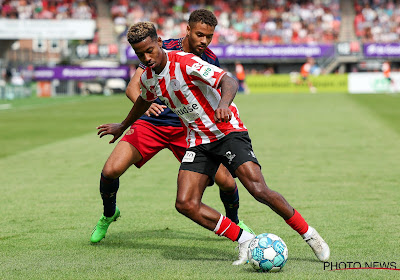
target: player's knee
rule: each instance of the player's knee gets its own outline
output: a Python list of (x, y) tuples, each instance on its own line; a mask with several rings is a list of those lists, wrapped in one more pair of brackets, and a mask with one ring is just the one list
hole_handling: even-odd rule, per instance
[(250, 186), (249, 191), (254, 198), (259, 201), (268, 201), (270, 197), (271, 193), (270, 191), (271, 191), (266, 185), (260, 182), (255, 182)]
[(231, 191), (235, 190), (236, 186), (236, 183), (234, 179), (230, 173), (227, 169), (222, 169), (221, 166), (218, 170), (218, 171), (215, 176), (215, 182), (222, 191)]
[(234, 179), (232, 177), (228, 177), (223, 180), (217, 180), (217, 177), (215, 181), (215, 182), (221, 190), (225, 192), (234, 191), (236, 187), (236, 183)]
[(265, 200), (266, 195), (265, 193), (265, 189), (258, 187), (254, 187), (251, 192), (252, 196), (256, 199), (260, 201), (261, 200)]
[(194, 202), (194, 201), (182, 199), (177, 198), (175, 205), (176, 210), (180, 213), (186, 216), (190, 216), (196, 213), (196, 210), (199, 208), (197, 203)]
[(257, 189), (254, 195), (253, 195), (256, 200), (271, 207), (271, 206), (276, 205), (276, 202), (281, 200), (281, 195), (277, 192), (270, 190), (272, 189), (266, 188), (265, 189), (259, 188), (261, 189)]
[(122, 172), (114, 165), (108, 165), (106, 164), (103, 169), (102, 172), (105, 177), (115, 179), (121, 176), (123, 172)]

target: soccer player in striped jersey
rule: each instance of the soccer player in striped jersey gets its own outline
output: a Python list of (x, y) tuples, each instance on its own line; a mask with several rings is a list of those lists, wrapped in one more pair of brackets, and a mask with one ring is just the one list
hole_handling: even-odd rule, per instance
[[(268, 206), (285, 220), (288, 225), (298, 232), (312, 249), (319, 260), (324, 261), (328, 260), (330, 253), (329, 247), (315, 229), (308, 225), (302, 216), (287, 202), (283, 196), (268, 187), (261, 172), (261, 168), (253, 150), (247, 129), (240, 119), (237, 108), (232, 102), (238, 88), (237, 82), (221, 69), (202, 60), (195, 55), (179, 51), (166, 51), (162, 49), (162, 40), (157, 35), (154, 25), (148, 22), (143, 22), (132, 25), (127, 35), (129, 42), (139, 58), (147, 67), (140, 79), (142, 91), (126, 119), (119, 125), (126, 129), (140, 117), (151, 105), (153, 100), (159, 98), (181, 118), (186, 130), (188, 148), (182, 161), (178, 175), (178, 188), (175, 206), (179, 212), (205, 228), (239, 243), (239, 258), (232, 264), (237, 265), (246, 263), (248, 246), (255, 235), (243, 230), (229, 219), (202, 202), (202, 196), (207, 186), (213, 183), (214, 177), (221, 163), (226, 167), (233, 176), (238, 178), (253, 197), (258, 201)], [(99, 129), (100, 137), (110, 133), (106, 125)], [(113, 132), (114, 138), (123, 134)]]
[[(106, 162), (101, 174), (100, 191), (103, 202), (104, 212), (94, 229), (91, 236), (91, 242), (96, 243), (104, 238), (110, 224), (119, 217), (120, 212), (116, 204), (116, 196), (119, 186), (119, 178), (133, 163), (138, 169), (162, 149), (170, 149), (178, 160), (181, 161), (187, 148), (186, 135), (178, 116), (159, 99), (155, 99), (147, 112), (130, 128), (122, 139), (116, 146)], [(201, 9), (192, 12), (188, 21), (187, 34), (184, 38), (164, 40), (163, 47), (168, 50), (179, 50), (193, 53), (213, 65), (220, 66), (217, 57), (208, 47), (212, 39), (217, 21), (213, 13), (207, 10)], [(225, 207), (226, 215), (243, 229), (252, 232), (252, 231), (243, 221), (238, 219), (239, 195), (235, 181), (227, 169), (222, 164), (216, 175), (215, 180), (220, 189), (220, 197)], [(142, 62), (128, 85), (126, 94), (134, 104), (140, 94), (139, 78), (146, 67)], [(118, 124), (109, 129), (119, 129)], [(109, 142), (114, 143), (116, 138)]]

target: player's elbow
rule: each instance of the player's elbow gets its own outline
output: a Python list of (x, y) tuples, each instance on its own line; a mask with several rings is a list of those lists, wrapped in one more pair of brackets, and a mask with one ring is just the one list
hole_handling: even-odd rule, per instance
[(235, 92), (237, 92), (239, 86), (238, 81), (226, 74), (221, 78), (220, 85), (220, 87), (223, 88), (229, 88), (233, 90)]
[(131, 101), (132, 99), (132, 89), (133, 91), (131, 84), (129, 83), (125, 91), (125, 93), (126, 97), (130, 99)]
[(233, 78), (229, 77), (231, 80), (230, 82), (232, 83), (232, 87), (236, 88), (235, 89), (235, 91), (236, 93), (239, 88), (239, 85), (237, 80)]

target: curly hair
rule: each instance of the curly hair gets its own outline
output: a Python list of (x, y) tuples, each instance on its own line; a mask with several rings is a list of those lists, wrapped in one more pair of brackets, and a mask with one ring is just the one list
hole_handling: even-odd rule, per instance
[(208, 25), (214, 27), (218, 24), (217, 18), (215, 16), (211, 11), (204, 9), (199, 9), (194, 11), (190, 14), (190, 16), (188, 22), (189, 26), (192, 26), (192, 24), (200, 22)]
[(154, 41), (157, 41), (158, 37), (154, 24), (150, 22), (140, 22), (131, 26), (127, 34), (127, 39), (128, 41), (131, 45), (142, 41), (149, 37)]

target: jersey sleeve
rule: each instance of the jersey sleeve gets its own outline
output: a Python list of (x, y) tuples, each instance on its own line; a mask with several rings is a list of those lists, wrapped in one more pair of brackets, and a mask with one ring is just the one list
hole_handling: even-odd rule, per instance
[(186, 66), (186, 72), (189, 76), (195, 80), (199, 80), (213, 87), (213, 88), (217, 88), (222, 77), (226, 72), (222, 69), (203, 60), (195, 56), (190, 57), (190, 62)]
[(150, 102), (156, 100), (157, 98), (155, 87), (155, 83), (153, 86), (152, 81), (154, 81), (155, 80), (144, 79), (142, 78), (146, 76), (146, 72), (144, 72), (141, 77), (140, 80), (140, 84), (141, 92), (140, 96), (145, 100)]

